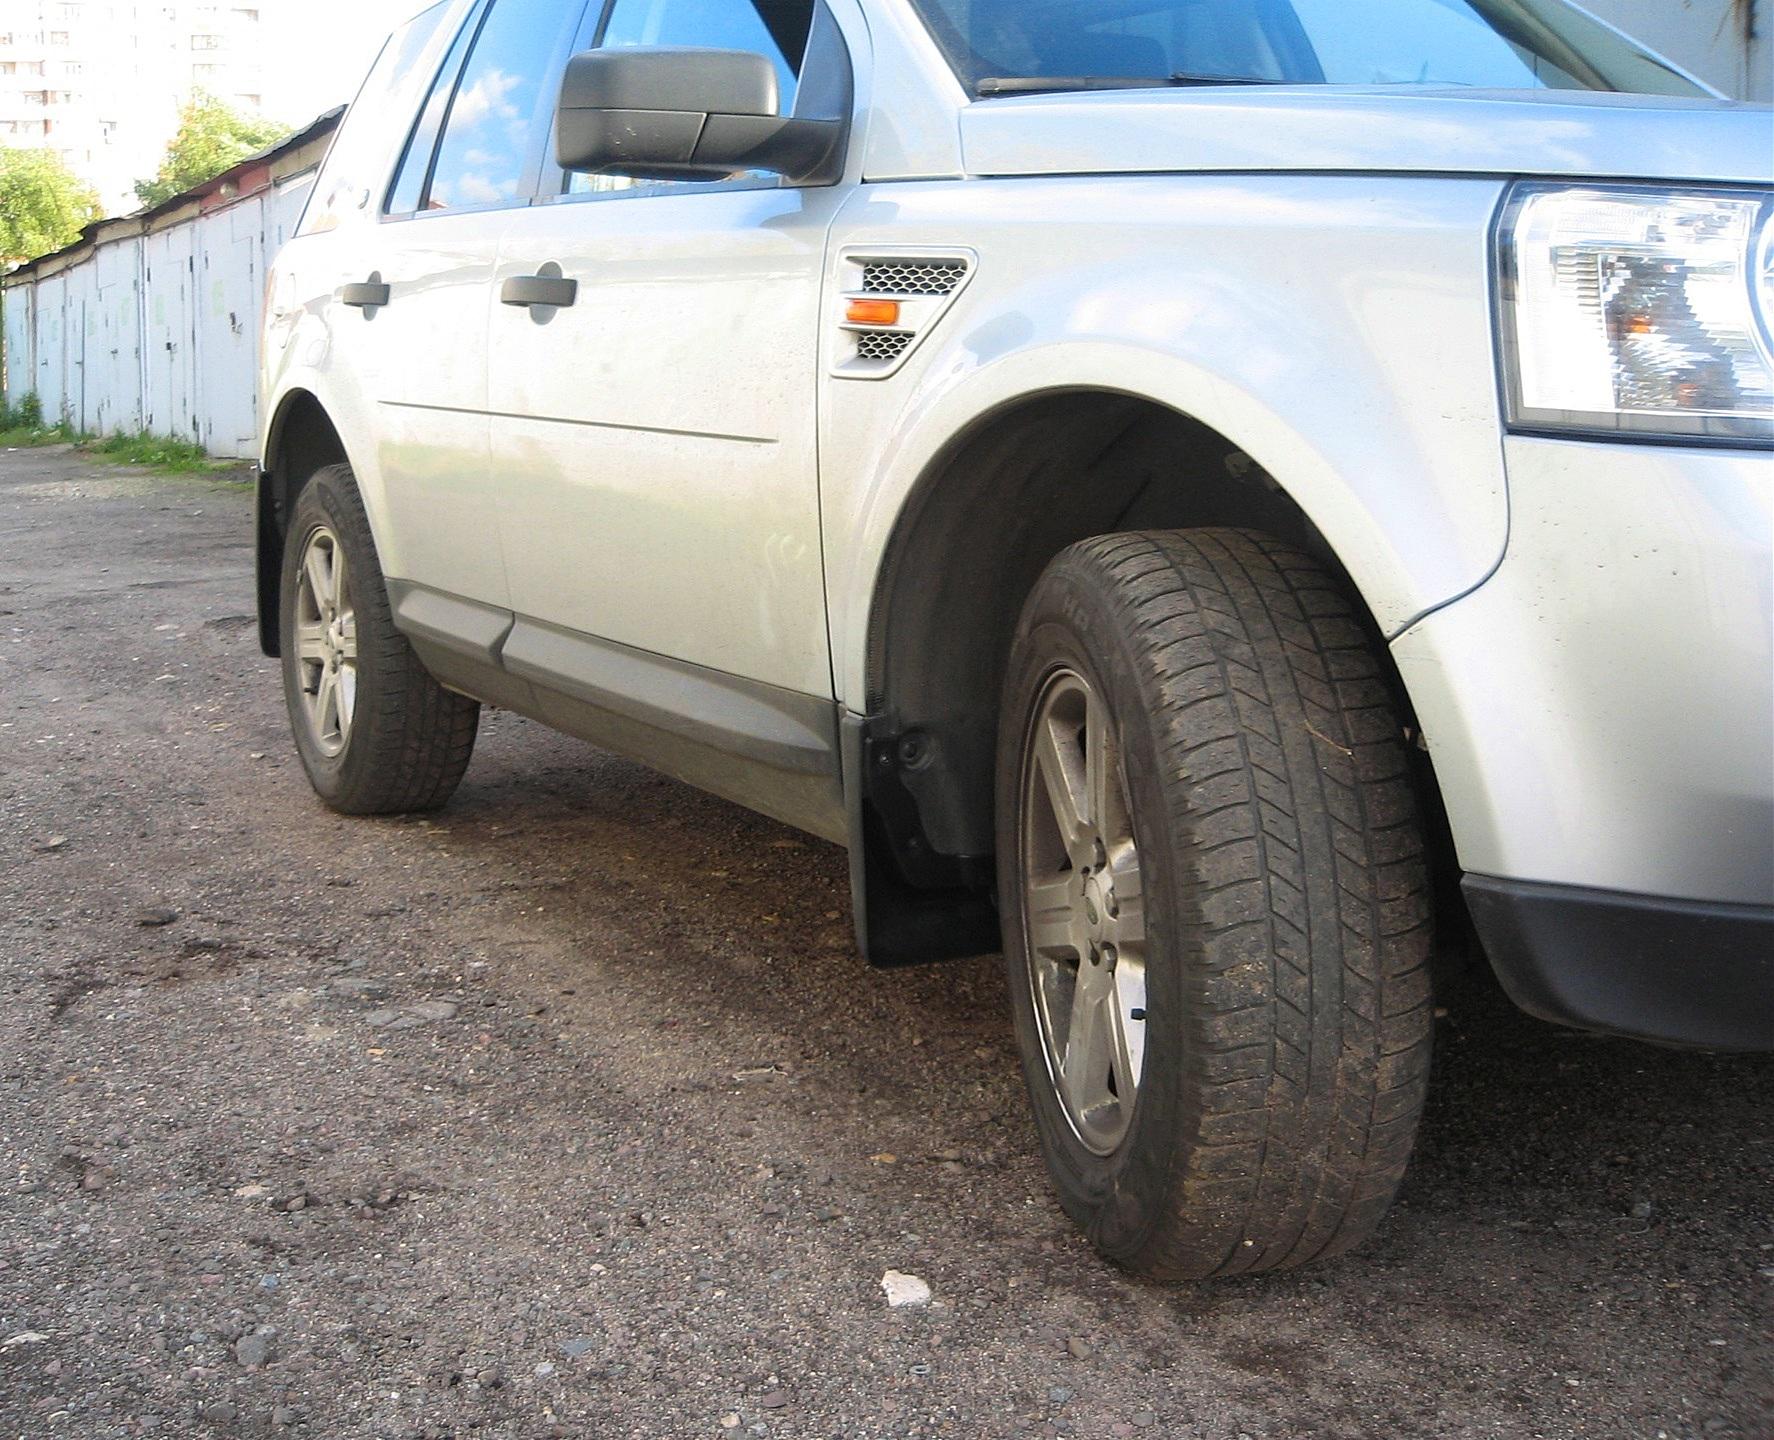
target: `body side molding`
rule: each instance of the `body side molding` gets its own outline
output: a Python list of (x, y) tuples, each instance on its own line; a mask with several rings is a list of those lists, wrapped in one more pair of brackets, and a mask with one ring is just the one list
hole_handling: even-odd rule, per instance
[(387, 582), (391, 610), (397, 627), (416, 643), (444, 648), (471, 660), (497, 665), (502, 644), (511, 632), (515, 617), (507, 611), (411, 582), (390, 578)]
[(834, 703), (520, 617), (501, 647), (504, 666), (514, 674), (619, 716), (792, 773), (838, 775)]
[(441, 683), (482, 700), (515, 711), (834, 842), (845, 843), (849, 831), (841, 772), (837, 708), (833, 700), (776, 687), (545, 623), (409, 581), (387, 582), (396, 624)]

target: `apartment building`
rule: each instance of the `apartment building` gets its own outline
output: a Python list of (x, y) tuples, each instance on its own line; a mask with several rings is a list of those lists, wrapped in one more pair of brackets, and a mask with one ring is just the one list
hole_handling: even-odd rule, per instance
[(132, 184), (153, 174), (176, 127), (179, 104), (195, 89), (203, 89), (241, 107), (258, 110), (263, 102), (265, 45), (257, 5), (215, 0), (0, 0), (0, 145), (51, 149), (98, 191), (108, 214), (121, 214), (135, 208)]

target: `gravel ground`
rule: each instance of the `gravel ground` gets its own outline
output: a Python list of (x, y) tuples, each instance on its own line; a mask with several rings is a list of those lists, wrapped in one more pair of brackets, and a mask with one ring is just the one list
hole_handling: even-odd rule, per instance
[[(1418, 1162), (1380, 1236), (1357, 1255), (1313, 1272), (1199, 1288), (1147, 1286), (1096, 1261), (1051, 1200), (1027, 1119), (996, 961), (871, 973), (852, 949), (842, 853), (506, 714), (490, 715), (464, 789), (437, 817), (387, 822), (338, 819), (313, 800), (287, 738), (276, 668), (255, 649), (247, 489), (219, 478), (151, 478), (49, 450), (0, 454), (0, 1219), (0, 1436), (997, 1437), (1739, 1437), (1774, 1437), (1774, 1064), (1576, 1038), (1520, 1016), (1480, 977), (1453, 987)], [(889, 1268), (929, 1282), (928, 1307), (889, 1309), (880, 1283)]]

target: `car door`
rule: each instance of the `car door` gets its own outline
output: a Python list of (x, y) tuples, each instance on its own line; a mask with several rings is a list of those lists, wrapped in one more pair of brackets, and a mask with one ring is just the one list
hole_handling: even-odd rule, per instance
[(361, 346), (370, 357), (368, 382), (376, 404), (375, 440), (388, 524), (399, 538), (402, 579), (501, 608), (510, 603), (489, 464), (487, 400), (487, 297), (493, 282), (499, 235), (511, 210), (532, 197), (553, 100), (546, 91), (585, 7), (585, 0), (483, 0), (471, 8), (426, 99), (383, 205), (382, 220), (361, 250), (363, 273), (342, 295), (362, 316)]
[[(816, 452), (816, 408), (824, 241), (846, 186), (799, 188), (757, 174), (714, 184), (557, 176), (556, 191), (509, 220), (501, 240), (496, 281), (546, 274), (578, 282), (572, 305), (544, 311), (494, 303), (489, 342), (492, 464), (501, 477), (500, 524), (519, 627), (506, 651), (508, 665), (521, 663), (525, 616), (573, 634), (827, 701), (833, 696), (821, 570)], [(592, 39), (599, 45), (695, 46), (763, 52), (777, 63), (785, 115), (804, 91), (803, 62), (842, 66), (847, 96), (849, 58), (833, 21), (814, 0), (613, 0)], [(816, 7), (824, 30), (809, 53)]]

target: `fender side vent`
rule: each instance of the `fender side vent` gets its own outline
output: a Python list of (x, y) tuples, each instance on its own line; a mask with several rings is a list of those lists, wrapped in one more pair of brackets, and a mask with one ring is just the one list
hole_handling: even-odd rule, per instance
[[(839, 251), (832, 290), (840, 308), (834, 347), (828, 359), (833, 376), (859, 380), (882, 380), (898, 373), (973, 280), (978, 264), (976, 253), (963, 248), (880, 251), (855, 246)], [(893, 303), (861, 308), (862, 319), (849, 319), (850, 307), (862, 300)]]
[(866, 263), (863, 269), (862, 291), (868, 294), (909, 296), (945, 296), (954, 292), (966, 277), (969, 268), (967, 260), (957, 258), (921, 260), (879, 260)]
[(856, 357), (859, 361), (889, 363), (899, 360), (914, 338), (909, 332), (872, 332), (857, 334), (856, 339)]

